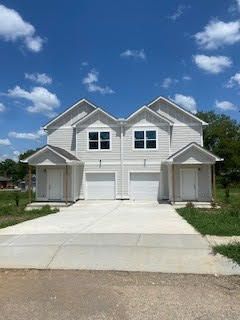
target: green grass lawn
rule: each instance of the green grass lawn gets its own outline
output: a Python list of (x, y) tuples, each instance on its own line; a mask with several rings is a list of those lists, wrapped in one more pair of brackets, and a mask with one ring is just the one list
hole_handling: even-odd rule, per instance
[(240, 236), (240, 188), (230, 189), (230, 196), (227, 202), (225, 199), (224, 190), (218, 188), (217, 195), (218, 197), (217, 202), (221, 205), (221, 209), (208, 209), (186, 208), (177, 209), (178, 213), (192, 225), (197, 230), (204, 235), (231, 236)]
[(0, 228), (2, 228), (22, 222), (28, 220), (43, 216), (49, 214), (59, 211), (55, 209), (53, 211), (48, 205), (40, 209), (36, 209), (28, 211), (24, 210), (28, 202), (28, 193), (19, 192), (17, 197), (19, 198), (19, 206), (16, 205), (16, 192), (6, 191), (0, 191)]
[[(217, 203), (222, 207), (219, 209), (208, 209), (186, 208), (177, 209), (178, 213), (192, 225), (199, 232), (204, 235), (229, 236), (240, 236), (240, 188), (234, 188), (230, 189), (230, 195), (228, 199), (226, 199), (224, 190), (219, 188), (217, 190)], [(230, 258), (240, 265), (240, 243), (233, 244), (216, 246), (212, 249), (215, 253), (219, 253)]]
[(219, 253), (233, 260), (238, 264), (240, 265), (240, 243), (233, 243), (235, 244), (223, 245), (219, 245), (214, 247), (213, 249), (215, 253)]

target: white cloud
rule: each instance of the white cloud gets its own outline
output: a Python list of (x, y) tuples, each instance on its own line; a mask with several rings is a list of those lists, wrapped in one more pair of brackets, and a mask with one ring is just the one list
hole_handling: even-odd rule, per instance
[(240, 86), (240, 73), (237, 73), (233, 76), (232, 76), (226, 85), (227, 88), (231, 88), (235, 86)]
[(5, 105), (2, 103), (0, 103), (0, 112), (4, 112), (6, 109)]
[(86, 87), (89, 92), (98, 92), (103, 95), (108, 94), (112, 94), (115, 92), (108, 86), (103, 87), (99, 85), (98, 86), (99, 77), (99, 73), (95, 70), (93, 69), (88, 73), (86, 77), (83, 78), (82, 82)]
[(189, 6), (181, 5), (179, 5), (174, 13), (170, 16), (169, 17), (170, 20), (175, 21), (183, 15), (184, 11), (188, 8), (189, 8)]
[(188, 81), (192, 80), (192, 78), (190, 76), (186, 75), (182, 77), (183, 80)]
[(240, 21), (233, 21), (225, 23), (226, 22), (221, 21), (214, 19), (216, 20), (212, 20), (204, 27), (204, 31), (196, 33), (194, 36), (196, 41), (199, 46), (205, 49), (216, 49), (223, 46), (227, 45), (231, 45), (235, 43), (240, 41)]
[(8, 90), (8, 94), (10, 97), (17, 98), (21, 98), (32, 102), (33, 105), (27, 107), (27, 111), (31, 113), (41, 113), (49, 117), (52, 117), (56, 115), (55, 110), (55, 108), (59, 107), (60, 103), (59, 99), (57, 98), (56, 94), (52, 93), (45, 88), (41, 87), (35, 87), (30, 91), (25, 90), (18, 86), (17, 86), (13, 89)]
[(53, 83), (52, 82), (52, 78), (48, 75), (45, 73), (32, 73), (34, 74), (25, 73), (25, 78), (37, 83), (44, 85), (49, 84)]
[(0, 154), (0, 161), (3, 161), (10, 158), (9, 157), (7, 154), (2, 154), (4, 155)]
[(240, 0), (236, 0), (236, 5), (239, 12), (240, 10)]
[(19, 156), (20, 154), (20, 152), (16, 150), (14, 150), (13, 153), (15, 156)]
[(120, 54), (121, 57), (126, 58), (132, 58), (130, 57), (141, 60), (146, 60), (146, 55), (144, 49), (136, 50), (132, 50), (128, 49), (126, 50)]
[(231, 59), (225, 56), (214, 56), (200, 55), (196, 55), (192, 57), (194, 61), (198, 67), (209, 73), (216, 74), (217, 74), (224, 71), (225, 69), (230, 67), (232, 64), (232, 63)]
[(23, 132), (18, 132), (12, 131), (8, 133), (8, 136), (12, 138), (20, 139), (31, 140), (39, 140), (42, 135), (43, 137), (46, 133), (41, 129), (36, 132), (27, 132), (29, 133)]
[(193, 113), (197, 113), (197, 104), (195, 100), (192, 96), (187, 96), (180, 94), (175, 94), (174, 98), (173, 99), (176, 103), (177, 104), (183, 107)]
[(235, 0), (235, 3), (231, 5), (230, 6), (228, 10), (230, 13), (235, 13), (236, 11), (240, 12), (240, 0)]
[(170, 86), (175, 84), (179, 81), (177, 79), (173, 79), (169, 77), (168, 77), (164, 79), (161, 86), (162, 87), (166, 89), (170, 87)]
[(81, 64), (82, 67), (85, 67), (89, 65), (90, 64), (86, 61), (83, 61)]
[(0, 38), (2, 38), (6, 41), (10, 41), (14, 42), (18, 40), (22, 40), (27, 48), (31, 51), (35, 52), (39, 52), (42, 48), (43, 43), (43, 39), (36, 35), (36, 31), (33, 25), (23, 20), (17, 11), (8, 8), (0, 4)]
[(11, 141), (10, 143), (9, 139), (0, 139), (0, 145), (9, 146), (11, 145)]
[(232, 103), (228, 101), (220, 101), (216, 100), (215, 103), (215, 107), (220, 109), (224, 111), (233, 110), (237, 110), (236, 106)]

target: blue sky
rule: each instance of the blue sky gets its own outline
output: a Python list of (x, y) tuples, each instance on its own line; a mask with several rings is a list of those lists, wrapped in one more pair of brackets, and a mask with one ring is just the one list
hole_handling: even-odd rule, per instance
[(0, 102), (0, 160), (9, 157), (15, 159), (19, 152), (45, 144), (45, 138), (40, 128), (56, 114), (61, 112), (78, 100), (84, 97), (118, 117), (123, 117), (160, 95), (169, 97), (191, 111), (202, 110), (213, 110), (224, 113), (238, 120), (240, 119), (239, 106), (240, 80), (240, 0), (182, 1), (137, 0), (123, 1), (54, 1), (34, 1), (24, 0), (0, 1), (0, 41), (1, 63)]

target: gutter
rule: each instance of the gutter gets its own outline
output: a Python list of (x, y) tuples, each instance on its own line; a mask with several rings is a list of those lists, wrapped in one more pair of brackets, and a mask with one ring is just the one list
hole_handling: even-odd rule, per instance
[(120, 156), (121, 172), (121, 197), (123, 200), (124, 192), (124, 182), (123, 184), (124, 178), (124, 162), (123, 164), (124, 158), (124, 154), (123, 137), (124, 123), (125, 121), (121, 119), (119, 122), (120, 126)]

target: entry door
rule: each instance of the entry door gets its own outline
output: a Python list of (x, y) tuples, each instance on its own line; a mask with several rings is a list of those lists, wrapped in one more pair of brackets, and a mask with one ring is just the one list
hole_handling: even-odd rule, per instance
[(186, 169), (182, 169), (181, 172), (181, 196), (182, 200), (197, 200), (197, 171), (196, 169), (188, 168)]
[(48, 172), (48, 199), (51, 200), (61, 200), (63, 197), (63, 171), (59, 169), (49, 169)]

